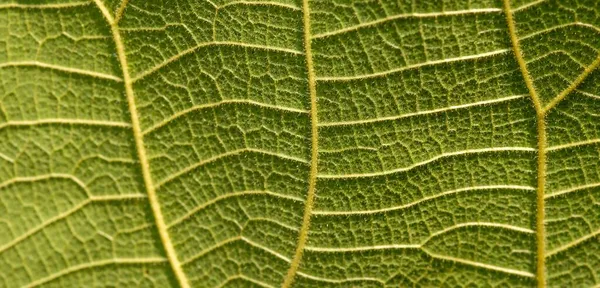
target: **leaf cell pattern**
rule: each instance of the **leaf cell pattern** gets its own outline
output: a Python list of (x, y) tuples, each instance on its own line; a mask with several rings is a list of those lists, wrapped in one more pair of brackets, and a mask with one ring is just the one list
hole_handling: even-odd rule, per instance
[(121, 0), (0, 0), (0, 287), (136, 287), (529, 287), (600, 286), (600, 145), (600, 7), (595, 0), (449, 0), (438, 1), (346, 0)]

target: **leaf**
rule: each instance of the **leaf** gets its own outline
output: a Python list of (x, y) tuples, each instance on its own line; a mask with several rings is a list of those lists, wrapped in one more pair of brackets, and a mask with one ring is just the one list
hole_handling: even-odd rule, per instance
[(600, 285), (600, 111), (600, 7), (595, 0), (472, 0), (416, 1), (368, 0), (192, 0), (184, 1), (132, 0), (1, 0), (0, 15), (0, 287), (156, 286), (209, 287), (364, 287), (515, 286), (590, 287)]

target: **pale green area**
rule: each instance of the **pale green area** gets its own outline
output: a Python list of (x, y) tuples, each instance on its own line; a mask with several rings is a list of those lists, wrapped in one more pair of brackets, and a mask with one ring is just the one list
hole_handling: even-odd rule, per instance
[[(392, 0), (311, 0), (312, 51), (317, 81), (319, 128), (319, 160), (315, 203), (305, 251), (294, 283), (296, 287), (535, 287), (536, 257), (546, 257), (547, 287), (598, 287), (600, 280), (600, 71), (594, 72), (547, 115), (548, 161), (546, 184), (546, 255), (535, 255), (537, 117), (513, 52), (501, 0), (396, 1)], [(130, 0), (118, 25), (124, 42), (152, 178), (176, 254), (192, 287), (280, 287), (293, 258), (308, 190), (311, 132), (301, 1)], [(110, 27), (95, 3), (88, 0), (0, 0), (0, 287), (166, 287), (178, 285), (161, 243), (142, 179), (120, 67)], [(565, 90), (600, 53), (600, 6), (596, 0), (516, 0), (511, 3), (524, 60), (544, 105)], [(121, 1), (111, 0), (104, 3), (114, 16)]]

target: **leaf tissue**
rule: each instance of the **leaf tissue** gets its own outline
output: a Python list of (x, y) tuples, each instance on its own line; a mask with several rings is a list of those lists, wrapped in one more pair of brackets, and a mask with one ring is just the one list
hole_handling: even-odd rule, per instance
[(600, 287), (600, 69), (600, 2), (593, 0), (0, 0), (0, 287), (540, 287)]

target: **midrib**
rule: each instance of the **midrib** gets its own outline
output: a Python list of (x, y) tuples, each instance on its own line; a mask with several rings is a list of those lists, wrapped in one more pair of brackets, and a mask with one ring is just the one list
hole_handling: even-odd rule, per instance
[(282, 285), (283, 288), (287, 288), (292, 285), (303, 256), (304, 248), (307, 242), (308, 234), (313, 207), (315, 195), (317, 177), (318, 151), (318, 117), (317, 106), (316, 83), (316, 79), (314, 71), (311, 44), (310, 19), (310, 13), (309, 0), (303, 0), (303, 26), (304, 48), (305, 52), (307, 73), (311, 107), (310, 106), (311, 129), (311, 154), (309, 180), (309, 188), (307, 194), (303, 216), (302, 224), (299, 233), (296, 249), (289, 268)]
[(155, 222), (163, 246), (171, 267), (180, 286), (186, 288), (190, 287), (187, 277), (183, 270), (167, 230), (167, 226), (164, 219), (152, 179), (144, 143), (133, 91), (131, 77), (129, 71), (124, 47), (119, 30), (118, 21), (123, 12), (125, 4), (120, 6), (117, 16), (117, 20), (114, 19), (104, 4), (99, 0), (93, 0), (100, 10), (110, 26), (123, 75), (123, 80), (128, 103), (129, 113), (130, 111), (133, 133), (135, 140), (137, 153), (140, 163), (144, 183)]
[(512, 12), (510, 5), (510, 0), (503, 0), (504, 11), (506, 18), (511, 42), (515, 57), (519, 66), (525, 83), (528, 89), (536, 111), (538, 156), (537, 163), (537, 182), (536, 205), (536, 243), (537, 247), (536, 252), (536, 274), (537, 286), (540, 288), (546, 287), (545, 258), (545, 228), (544, 224), (545, 220), (545, 203), (544, 199), (546, 179), (546, 153), (547, 147), (545, 118), (546, 112), (543, 107), (525, 63), (519, 44)]

